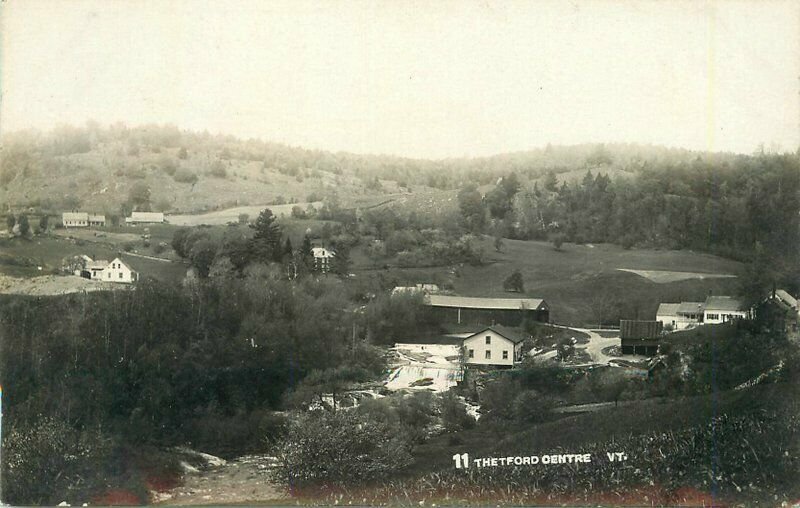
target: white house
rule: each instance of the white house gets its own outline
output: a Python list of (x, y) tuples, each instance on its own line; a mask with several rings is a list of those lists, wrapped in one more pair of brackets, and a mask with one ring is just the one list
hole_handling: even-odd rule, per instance
[(312, 247), (312, 251), (315, 269), (320, 272), (325, 273), (332, 269), (332, 261), (335, 256), (335, 252), (324, 247)]
[(393, 295), (404, 294), (416, 294), (420, 293), (424, 294), (437, 293), (441, 290), (437, 284), (425, 283), (419, 283), (414, 286), (400, 286), (394, 287), (391, 294)]
[(88, 220), (89, 226), (95, 226), (104, 227), (106, 224), (106, 219), (105, 215), (88, 215)]
[(108, 260), (93, 260), (89, 257), (86, 263), (85, 270), (88, 274), (88, 278), (95, 280), (104, 280), (104, 273), (109, 264)]
[(131, 216), (125, 219), (126, 224), (149, 223), (161, 223), (165, 222), (164, 215), (162, 212), (132, 212)]
[(656, 321), (660, 321), (665, 329), (668, 328), (674, 331), (683, 330), (694, 327), (700, 324), (703, 316), (703, 311), (704, 303), (700, 302), (682, 302), (680, 303), (661, 303), (657, 311)]
[(88, 213), (84, 212), (63, 212), (62, 215), (62, 223), (65, 228), (74, 227), (89, 227), (89, 217)]
[(703, 322), (707, 324), (717, 324), (731, 321), (735, 319), (748, 318), (750, 314), (741, 301), (728, 296), (709, 296), (706, 301), (703, 307)]
[(522, 361), (522, 347), (525, 337), (518, 332), (499, 325), (495, 325), (484, 329), (465, 338), (462, 342), (465, 365), (478, 365), (512, 367), (516, 363)]
[(115, 258), (111, 263), (109, 263), (103, 272), (102, 280), (106, 282), (129, 283), (135, 282), (138, 278), (138, 273), (135, 271), (127, 264), (119, 258)]

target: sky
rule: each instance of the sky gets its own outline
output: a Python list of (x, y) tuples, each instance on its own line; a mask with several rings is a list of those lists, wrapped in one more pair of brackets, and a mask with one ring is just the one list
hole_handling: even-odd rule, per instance
[(759, 146), (795, 152), (800, 144), (800, 2), (734, 0), (697, 2), (659, 1), (381, 1), (328, 1), (7, 0), (0, 4), (0, 131), (84, 124), (89, 118), (104, 124), (170, 123), (184, 129), (237, 135), (317, 149), (428, 158), (480, 156), (558, 144), (633, 142), (703, 150), (751, 153)]

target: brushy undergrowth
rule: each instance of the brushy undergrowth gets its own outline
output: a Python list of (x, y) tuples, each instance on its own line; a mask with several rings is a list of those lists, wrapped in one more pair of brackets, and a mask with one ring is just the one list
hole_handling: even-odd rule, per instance
[[(673, 432), (649, 433), (589, 445), (577, 450), (553, 449), (547, 453), (588, 453), (592, 455), (592, 464), (571, 464), (454, 469), (427, 474), (417, 478), (387, 481), (366, 488), (295, 492), (297, 498), (332, 504), (421, 504), (457, 505), (468, 504), (532, 505), (583, 505), (587, 504), (660, 506), (665, 505), (714, 505), (734, 503), (779, 505), (784, 501), (791, 502), (800, 496), (800, 488), (796, 484), (800, 474), (800, 460), (797, 455), (800, 420), (794, 415), (787, 417), (775, 411), (760, 411), (742, 416), (721, 415), (707, 424)], [(611, 462), (605, 457), (608, 451), (624, 451), (629, 459), (622, 462)]]

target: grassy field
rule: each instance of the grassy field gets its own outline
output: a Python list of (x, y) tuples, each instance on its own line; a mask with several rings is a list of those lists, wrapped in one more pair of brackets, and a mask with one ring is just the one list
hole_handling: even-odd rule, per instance
[[(620, 269), (694, 272), (702, 274), (735, 274), (741, 271), (741, 263), (698, 252), (643, 249), (626, 249), (610, 244), (580, 245), (566, 244), (558, 251), (549, 242), (505, 240), (502, 252), (495, 251), (492, 240), (487, 238), (482, 241), (487, 261), (483, 266), (412, 268), (378, 268), (363, 254), (353, 254), (354, 267), (359, 276), (383, 281), (387, 285), (407, 285), (420, 282), (431, 282), (452, 286), (457, 294), (469, 296), (518, 297), (544, 298), (551, 305), (551, 317), (555, 322), (577, 326), (589, 323), (597, 323), (610, 305), (620, 305), (627, 318), (654, 319), (659, 302), (690, 300), (704, 300), (710, 291), (717, 295), (735, 294), (738, 284), (737, 278), (695, 278), (659, 283)], [(524, 294), (508, 293), (503, 288), (503, 282), (516, 269), (523, 274), (525, 289)]]
[[(131, 255), (123, 251), (121, 243), (116, 237), (101, 237), (94, 241), (89, 241), (76, 238), (69, 238), (57, 235), (36, 237), (31, 240), (17, 238), (0, 240), (0, 249), (3, 255), (0, 259), (0, 272), (15, 277), (32, 277), (59, 271), (64, 258), (84, 254), (96, 259), (112, 260), (119, 255), (144, 277), (153, 277), (159, 280), (178, 281), (184, 276), (187, 267), (181, 262), (167, 262), (148, 259)], [(147, 255), (151, 252), (140, 252)]]

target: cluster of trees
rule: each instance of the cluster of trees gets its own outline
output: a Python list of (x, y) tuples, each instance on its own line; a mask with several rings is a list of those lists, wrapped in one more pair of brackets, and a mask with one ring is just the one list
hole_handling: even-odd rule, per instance
[[(64, 435), (61, 441), (42, 438), (36, 454), (20, 453), (34, 462), (17, 467), (15, 462), (3, 461), (4, 485), (38, 483), (48, 489), (61, 485), (57, 479), (82, 477), (85, 462), (77, 461), (51, 467), (52, 462), (88, 430), (113, 438), (113, 446), (168, 446), (185, 443), (218, 453), (232, 454), (263, 449), (265, 438), (278, 436), (280, 426), (271, 411), (284, 408), (291, 389), (316, 372), (342, 368), (359, 372), (362, 379), (382, 377), (385, 367), (382, 353), (352, 338), (357, 314), (344, 311), (351, 302), (338, 278), (283, 280), (257, 267), (246, 269), (241, 278), (221, 278), (175, 286), (148, 281), (139, 281), (135, 291), (106, 292), (45, 298), (6, 297), (0, 300), (0, 379), (4, 388), (4, 450), (20, 450), (33, 432), (51, 433), (46, 417), (65, 424), (76, 432)], [(14, 504), (56, 503), (64, 500), (20, 488), (3, 499)], [(51, 490), (50, 496), (65, 495), (63, 490)], [(41, 473), (26, 479), (32, 471)]]
[(29, 237), (33, 234), (46, 232), (49, 226), (49, 215), (45, 214), (41, 214), (33, 218), (36, 224), (35, 228), (31, 226), (31, 220), (27, 213), (21, 213), (17, 215), (11, 214), (6, 215), (6, 227), (8, 232), (17, 235), (24, 237)]
[[(214, 234), (205, 228), (180, 228), (173, 234), (172, 247), (179, 256), (189, 261), (200, 278), (225, 275), (241, 275), (247, 267), (257, 265), (278, 267), (286, 278), (292, 279), (318, 271), (313, 256), (311, 240), (307, 234), (298, 248), (294, 248), (288, 235), (284, 235), (273, 214), (269, 209), (264, 209), (250, 226), (251, 235), (239, 228), (230, 229), (221, 234)], [(350, 266), (349, 247), (347, 243), (335, 239), (329, 244), (336, 254), (331, 263), (331, 272), (338, 274), (347, 274)]]
[(800, 242), (800, 155), (760, 155), (718, 160), (704, 160), (700, 158), (679, 164), (664, 162), (643, 165), (633, 175), (611, 179), (600, 169), (595, 175), (588, 169), (581, 181), (559, 183), (554, 171), (526, 186), (520, 186), (514, 173), (505, 176), (483, 195), (473, 184), (465, 186), (458, 195), (461, 224), (467, 230), (523, 239), (552, 240), (558, 249), (564, 241), (576, 243), (593, 242), (615, 243), (627, 248), (637, 245), (647, 247), (701, 250), (748, 262), (757, 261), (759, 266), (753, 271), (767, 274), (753, 284), (766, 286), (773, 282), (798, 289), (800, 255), (796, 247)]

